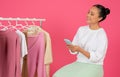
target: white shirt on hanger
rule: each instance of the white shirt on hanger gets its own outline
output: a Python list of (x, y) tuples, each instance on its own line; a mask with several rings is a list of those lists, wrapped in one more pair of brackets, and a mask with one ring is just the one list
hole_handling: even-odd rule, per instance
[(27, 49), (26, 39), (24, 33), (18, 30), (16, 32), (18, 35), (20, 39), (20, 42), (21, 46), (20, 44), (21, 48), (20, 46), (21, 52), (21, 70), (22, 72), (23, 60), (24, 56), (28, 54)]

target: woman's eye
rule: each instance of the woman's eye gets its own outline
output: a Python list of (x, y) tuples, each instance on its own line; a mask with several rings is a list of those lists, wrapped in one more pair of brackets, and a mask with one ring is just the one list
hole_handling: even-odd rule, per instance
[(91, 13), (91, 16), (93, 16), (95, 15)]

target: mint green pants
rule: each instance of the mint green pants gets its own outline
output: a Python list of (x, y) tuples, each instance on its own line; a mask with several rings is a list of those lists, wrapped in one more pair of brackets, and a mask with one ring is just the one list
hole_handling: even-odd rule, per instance
[(69, 64), (63, 67), (57, 71), (56, 72), (53, 76), (54, 77), (103, 77), (103, 66), (101, 65), (91, 64), (78, 62), (74, 62), (74, 63)]

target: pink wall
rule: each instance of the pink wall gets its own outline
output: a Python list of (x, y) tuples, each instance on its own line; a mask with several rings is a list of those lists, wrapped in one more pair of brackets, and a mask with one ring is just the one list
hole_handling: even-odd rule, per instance
[(119, 10), (119, 0), (0, 0), (0, 16), (5, 17), (35, 17), (46, 18), (47, 20), (47, 21), (43, 23), (43, 28), (50, 33), (52, 39), (53, 55), (54, 62), (51, 65), (51, 77), (53, 73), (61, 67), (65, 65), (74, 61), (75, 60), (75, 56), (69, 54), (68, 50), (63, 40), (64, 38), (68, 38), (72, 40), (73, 37), (77, 30), (80, 25), (86, 25), (86, 16), (87, 12), (92, 5), (98, 3), (102, 4), (111, 9), (111, 13), (108, 17), (101, 25), (103, 26), (107, 33), (109, 38), (109, 46), (107, 56), (105, 60), (105, 77), (120, 77), (120, 72), (119, 74), (120, 68), (120, 55), (119, 57), (120, 51), (120, 34), (117, 33), (120, 33), (119, 27), (120, 29), (119, 17), (118, 19), (120, 13)]

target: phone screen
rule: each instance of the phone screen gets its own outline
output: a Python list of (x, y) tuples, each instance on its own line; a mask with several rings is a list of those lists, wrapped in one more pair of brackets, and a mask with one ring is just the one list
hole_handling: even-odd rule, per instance
[(68, 39), (64, 39), (64, 40), (66, 43), (67, 44), (72, 44), (72, 42)]

